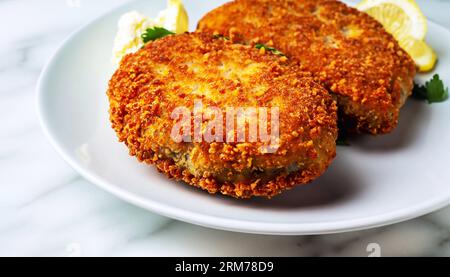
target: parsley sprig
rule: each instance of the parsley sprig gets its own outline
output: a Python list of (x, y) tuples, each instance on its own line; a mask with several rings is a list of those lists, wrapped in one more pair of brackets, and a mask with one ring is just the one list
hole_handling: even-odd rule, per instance
[(272, 47), (267, 46), (263, 44), (261, 44), (259, 43), (254, 46), (258, 49), (265, 48), (266, 50), (271, 52), (276, 55), (282, 56), (286, 56), (286, 55), (277, 49)]
[(144, 43), (148, 43), (147, 42), (156, 40), (164, 37), (168, 35), (171, 35), (176, 34), (164, 28), (155, 26), (156, 27), (146, 29), (146, 30), (141, 36), (142, 39)]
[(413, 97), (420, 99), (427, 100), (429, 104), (434, 103), (442, 102), (448, 99), (448, 87), (445, 87), (443, 83), (438, 74), (435, 74), (432, 79), (426, 82), (424, 86), (416, 84), (413, 91)]

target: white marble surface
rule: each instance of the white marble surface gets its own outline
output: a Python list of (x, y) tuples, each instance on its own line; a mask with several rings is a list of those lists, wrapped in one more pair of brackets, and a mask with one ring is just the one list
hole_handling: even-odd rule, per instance
[[(35, 85), (42, 67), (63, 39), (76, 28), (102, 13), (127, 1), (123, 0), (43, 0), (39, 1), (23, 0), (0, 0), (0, 120), (1, 124), (0, 133), (0, 256), (162, 256), (343, 256), (368, 256), (367, 246), (372, 242), (381, 246), (381, 256), (450, 256), (450, 208), (407, 222), (373, 230), (326, 236), (297, 236), (289, 237), (242, 234), (208, 229), (168, 219), (135, 207), (119, 200), (86, 181), (68, 166), (54, 151), (44, 137), (37, 120), (35, 105)], [(450, 18), (446, 15), (450, 9), (450, 1), (424, 1), (419, 1), (429, 18), (450, 28)]]

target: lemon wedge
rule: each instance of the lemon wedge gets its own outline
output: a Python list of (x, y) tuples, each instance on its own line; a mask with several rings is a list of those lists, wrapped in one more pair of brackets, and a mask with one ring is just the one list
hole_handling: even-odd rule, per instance
[(427, 20), (417, 4), (414, 0), (362, 0), (357, 6), (358, 9), (368, 14), (381, 23), (387, 31), (393, 35), (399, 43), (402, 48), (412, 57), (420, 72), (429, 71), (433, 69), (437, 61), (437, 57), (433, 49), (424, 42), (427, 31)]
[(414, 0), (362, 0), (357, 6), (358, 9), (369, 14), (383, 25), (387, 31), (394, 35), (398, 39), (404, 37), (412, 37), (419, 40), (424, 40), (427, 32), (427, 20), (426, 18)]
[(189, 26), (189, 22), (188, 15), (181, 0), (167, 0), (167, 9), (160, 12), (156, 20), (156, 24), (163, 27), (168, 30), (170, 30), (176, 33), (183, 33), (188, 31)]
[(425, 72), (429, 71), (433, 69), (437, 61), (437, 56), (431, 47), (427, 45), (424, 41), (415, 39), (416, 38), (408, 37), (399, 41), (400, 46), (413, 58), (420, 72)]

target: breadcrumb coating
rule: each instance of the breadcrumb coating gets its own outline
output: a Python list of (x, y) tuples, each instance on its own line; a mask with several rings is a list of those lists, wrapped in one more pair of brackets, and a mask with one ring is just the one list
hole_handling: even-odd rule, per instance
[(412, 91), (414, 77), (416, 70), (414, 62), (391, 35), (385, 31), (382, 25), (368, 15), (337, 1), (329, 0), (237, 0), (228, 3), (210, 12), (202, 18), (198, 25), (198, 31), (221, 34), (229, 37), (234, 41), (247, 44), (262, 43), (272, 46), (300, 62), (303, 69), (311, 72), (315, 80), (324, 85), (335, 97), (338, 103), (341, 119), (349, 130), (379, 134), (389, 133), (397, 126), (399, 111)]
[[(337, 132), (337, 105), (326, 89), (316, 83), (307, 72), (303, 72), (296, 63), (267, 51), (215, 38), (211, 34), (187, 33), (180, 35), (168, 36), (148, 44), (138, 52), (126, 56), (109, 82), (110, 119), (119, 139), (128, 146), (130, 154), (137, 157), (139, 161), (154, 165), (169, 177), (203, 189), (211, 193), (218, 193), (239, 198), (249, 198), (253, 196), (271, 197), (296, 185), (309, 183), (324, 172), (335, 156)], [(260, 152), (261, 146), (267, 146), (268, 142), (261, 141), (255, 142), (177, 142), (171, 138), (172, 127), (176, 122), (170, 115), (176, 108), (182, 106), (193, 110), (195, 99), (201, 99), (204, 106), (224, 108), (229, 107), (277, 107), (279, 111), (279, 147), (275, 153)], [(190, 127), (190, 135), (194, 137), (194, 130)], [(191, 113), (191, 121), (195, 119)], [(209, 119), (203, 119), (206, 124)]]

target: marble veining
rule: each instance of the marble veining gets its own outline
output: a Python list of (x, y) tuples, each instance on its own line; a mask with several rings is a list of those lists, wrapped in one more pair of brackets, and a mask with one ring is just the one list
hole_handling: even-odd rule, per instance
[[(36, 1), (14, 0), (1, 0), (0, 5), (0, 35), (0, 116), (1, 120), (0, 137), (0, 256), (95, 256), (99, 255), (116, 256), (304, 256), (419, 256), (450, 256), (450, 207), (411, 221), (371, 230), (333, 235), (313, 236), (271, 236), (244, 234), (214, 230), (184, 223), (153, 214), (124, 202), (99, 189), (82, 178), (61, 159), (46, 140), (39, 126), (36, 114), (35, 89), (38, 76), (46, 61), (69, 33), (89, 20), (126, 1), (122, 0), (46, 0)], [(450, 1), (422, 1), (420, 3), (429, 18), (450, 28), (450, 18), (445, 14), (450, 8)]]

